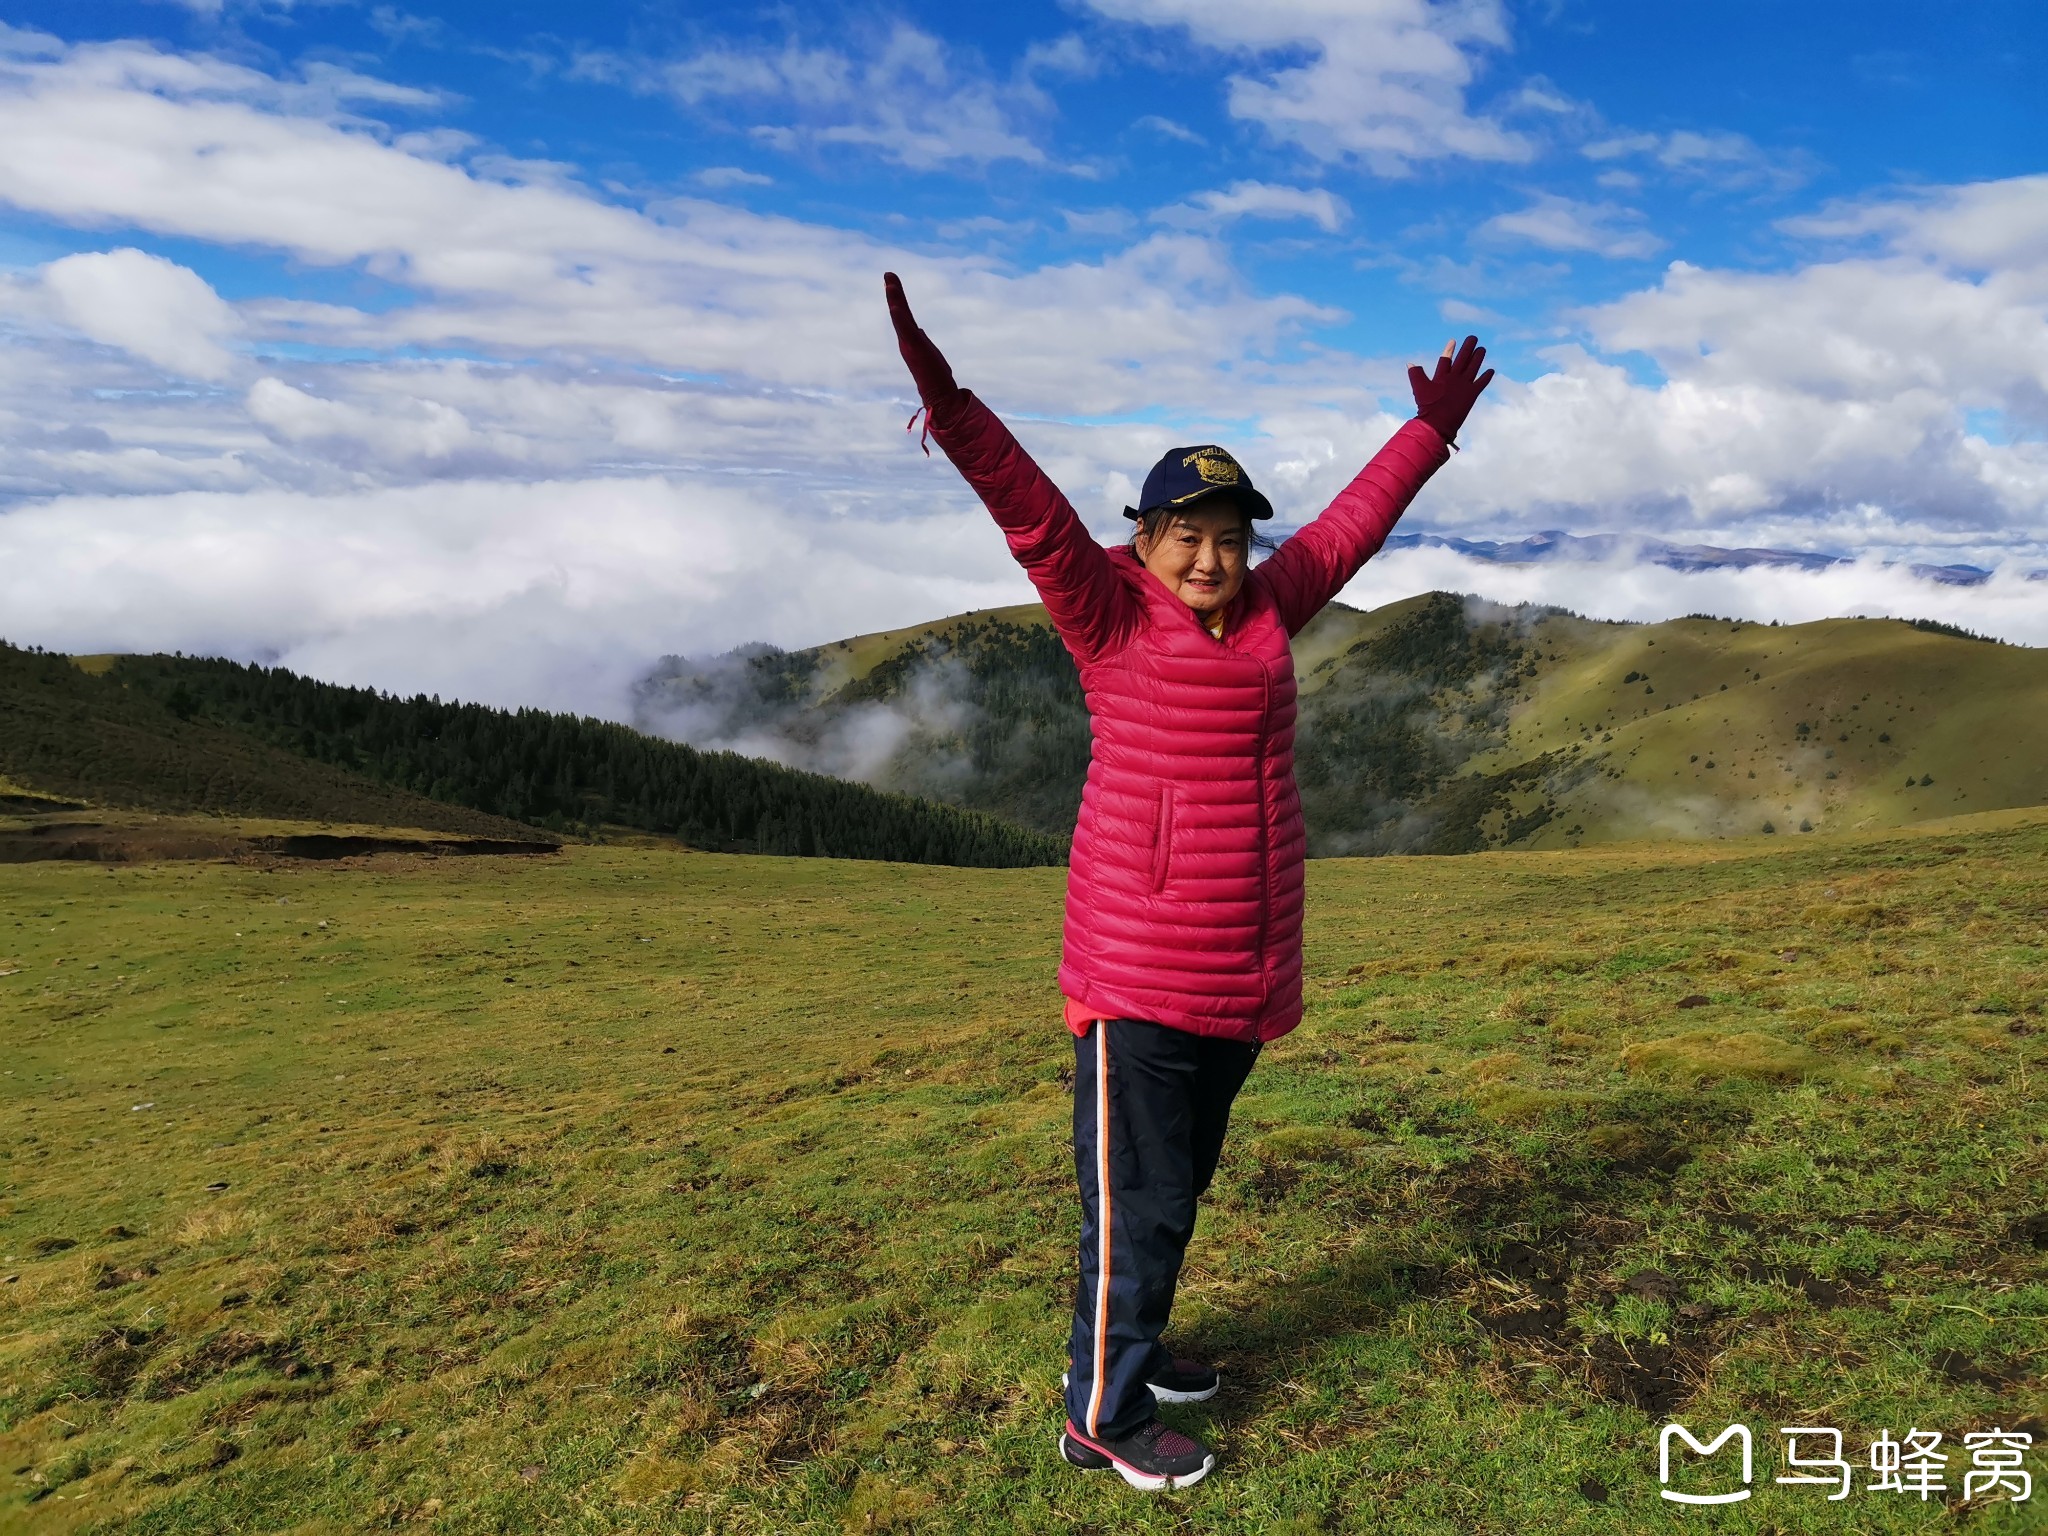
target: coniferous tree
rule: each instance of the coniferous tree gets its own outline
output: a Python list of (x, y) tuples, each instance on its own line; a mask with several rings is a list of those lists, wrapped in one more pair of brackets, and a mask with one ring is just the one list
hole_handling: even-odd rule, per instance
[(524, 708), (511, 712), (420, 695), (410, 699), (324, 683), (286, 671), (211, 658), (121, 657), (108, 674), (109, 682), (189, 710), (193, 719), (232, 728), (312, 759), (440, 800), (554, 830), (605, 824), (670, 835), (707, 849), (1004, 867), (1064, 862), (1063, 842), (993, 817), (723, 752), (709, 752), (649, 737), (615, 723)]

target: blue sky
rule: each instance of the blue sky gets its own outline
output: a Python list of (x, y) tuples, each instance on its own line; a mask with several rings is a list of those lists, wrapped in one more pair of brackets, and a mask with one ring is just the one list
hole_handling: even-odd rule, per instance
[[(1103, 536), (1153, 456), (1176, 441), (1229, 441), (1293, 523), (1313, 515), (1408, 411), (1401, 370), (1454, 332), (1479, 331), (1504, 374), (1404, 529), (1504, 538), (1546, 527), (1865, 554), (1866, 566), (1813, 587), (1718, 594), (1793, 614), (1960, 600), (1894, 588), (1884, 560), (1968, 560), (2003, 572), (1974, 602), (2040, 607), (2020, 576), (2048, 562), (2048, 109), (2038, 88), (2048, 17), (2037, 5), (1639, 5), (1491, 0), (1075, 0), (1063, 5), (736, 6), (15, 0), (0, 20), (0, 335), (0, 634), (84, 649), (159, 645), (278, 657), (330, 675), (614, 711), (622, 680), (660, 652), (813, 641), (1025, 595), (980, 512), (899, 434), (909, 395), (879, 305), (879, 270), (893, 264), (962, 378), (1010, 417)], [(1709, 605), (1639, 570), (1529, 594), (1588, 608), (1622, 591), (1636, 614)], [(1352, 599), (1498, 575), (1385, 556)]]
[[(1529, 368), (1528, 347), (1555, 334), (1565, 311), (1651, 282), (1668, 259), (1771, 270), (1801, 261), (1809, 247), (1774, 227), (1786, 215), (1886, 187), (1991, 180), (2039, 171), (2047, 132), (2048, 11), (2027, 3), (1988, 3), (1935, 14), (1922, 4), (1788, 6), (1777, 0), (1658, 7), (1573, 0), (1507, 12), (1510, 46), (1473, 49), (1473, 108), (1498, 114), (1533, 142), (1527, 161), (1448, 157), (1411, 163), (1397, 176), (1322, 158), (1230, 114), (1225, 98), (1240, 62), (1175, 27), (1144, 27), (1064, 5), (854, 7), (654, 4), (206, 5), (46, 1), (9, 6), (9, 20), (74, 40), (147, 38), (165, 49), (201, 48), (275, 74), (322, 62), (413, 87), (443, 100), (388, 116), (393, 128), (452, 127), (509, 156), (561, 162), (616, 200), (639, 205), (668, 193), (710, 191), (751, 208), (1022, 264), (1065, 261), (1115, 248), (1133, 220), (1237, 180), (1326, 189), (1351, 210), (1335, 230), (1300, 219), (1251, 219), (1231, 231), (1235, 259), (1252, 280), (1347, 312), (1351, 323), (1318, 330), (1318, 340), (1381, 352), (1426, 346), (1447, 297), (1500, 315), (1499, 360)], [(805, 126), (801, 107), (757, 93), (687, 103), (629, 75), (715, 54), (770, 55), (789, 47), (867, 63), (898, 27), (933, 38), (955, 87), (1012, 93), (1006, 116), (1020, 144), (1043, 155), (912, 162), (886, 145), (772, 142), (757, 129)], [(277, 291), (345, 293), (355, 303), (403, 302), (358, 274), (309, 271), (263, 253), (159, 242), (235, 298)], [(1614, 211), (1590, 222), (1607, 249), (1573, 251), (1509, 233), (1474, 239), (1490, 220), (1521, 213), (1547, 196)], [(23, 255), (93, 248), (76, 230), (10, 219)], [(1672, 133), (1702, 136), (1698, 161), (1660, 166), (1661, 149), (1594, 149)], [(1518, 103), (1523, 92), (1555, 96), (1570, 112)], [(722, 170), (760, 178), (703, 186), (694, 178)]]

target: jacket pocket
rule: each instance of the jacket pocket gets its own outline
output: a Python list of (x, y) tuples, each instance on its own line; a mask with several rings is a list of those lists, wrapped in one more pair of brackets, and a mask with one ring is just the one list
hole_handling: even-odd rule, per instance
[(1174, 786), (1168, 782), (1159, 785), (1159, 796), (1156, 820), (1151, 877), (1151, 888), (1154, 893), (1161, 892), (1170, 876), (1170, 861), (1175, 807)]

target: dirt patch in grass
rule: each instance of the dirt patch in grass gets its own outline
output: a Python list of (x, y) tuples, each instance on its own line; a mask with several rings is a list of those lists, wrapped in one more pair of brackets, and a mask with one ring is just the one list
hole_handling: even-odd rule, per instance
[(155, 1264), (146, 1262), (140, 1265), (125, 1267), (102, 1264), (95, 1265), (92, 1271), (92, 1288), (96, 1291), (107, 1291), (138, 1283), (159, 1273)]
[(229, 1328), (209, 1335), (185, 1352), (161, 1356), (138, 1385), (149, 1399), (167, 1399), (186, 1395), (240, 1366), (253, 1362), (264, 1371), (303, 1385), (329, 1382), (335, 1372), (332, 1361), (309, 1361), (294, 1342), (285, 1338), (258, 1334), (247, 1329)]
[(1497, 1338), (1509, 1341), (1533, 1341), (1561, 1349), (1577, 1342), (1578, 1329), (1567, 1321), (1564, 1307), (1553, 1302), (1545, 1302), (1533, 1307), (1492, 1309), (1478, 1314), (1480, 1325)]
[(1696, 1388), (1706, 1352), (1678, 1343), (1658, 1345), (1603, 1336), (1592, 1343), (1585, 1374), (1592, 1391), (1612, 1402), (1634, 1407), (1655, 1418), (1664, 1418), (1683, 1406)]
[(121, 1398), (167, 1340), (165, 1330), (116, 1325), (105, 1328), (87, 1339), (73, 1353), (73, 1363), (89, 1387), (78, 1395), (111, 1399)]
[(2023, 1245), (2034, 1250), (2048, 1250), (2048, 1211), (2025, 1214), (2013, 1220), (2008, 1229), (2009, 1240), (2016, 1246)]
[[(1639, 1208), (1645, 1183), (1668, 1186), (1686, 1164), (1688, 1152), (1654, 1138), (1648, 1125), (1625, 1125), (1659, 1149), (1631, 1160), (1627, 1180), (1616, 1179), (1614, 1166), (1597, 1160), (1537, 1172), (1504, 1159), (1480, 1162), (1446, 1181), (1440, 1197), (1471, 1243), (1476, 1262), (1453, 1291), (1496, 1350), (1522, 1368), (1509, 1379), (1525, 1379), (1531, 1366), (1580, 1381), (1596, 1396), (1658, 1416), (1687, 1402), (1725, 1341), (1711, 1308), (1687, 1304), (1687, 1282), (1659, 1267), (1638, 1265), (1618, 1282), (1612, 1276), (1613, 1255), (1643, 1241), (1648, 1228), (1627, 1210)], [(1623, 1295), (1674, 1307), (1659, 1342), (1604, 1331), (1588, 1332), (1573, 1316), (1606, 1317)]]
[(1945, 1349), (1936, 1353), (1930, 1363), (1934, 1371), (1949, 1381), (1962, 1385), (1976, 1385), (2001, 1390), (2012, 1386), (2027, 1378), (2029, 1371), (2024, 1361), (2008, 1357), (1986, 1361), (1973, 1358), (1959, 1350)]

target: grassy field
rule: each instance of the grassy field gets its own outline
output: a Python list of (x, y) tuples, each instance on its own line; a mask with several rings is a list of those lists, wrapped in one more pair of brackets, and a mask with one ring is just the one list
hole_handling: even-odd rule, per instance
[[(2032, 1073), (2048, 1069), (2048, 812), (1983, 816), (1886, 835), (1311, 864), (1308, 1020), (1254, 1071), (1191, 1255), (1171, 1343), (1223, 1365), (1226, 1391), (1174, 1420), (1214, 1441), (1222, 1464), (1203, 1486), (1163, 1498), (1064, 1468), (1054, 1450), (1075, 1214), (1067, 1138), (1071, 1052), (1052, 994), (1062, 870), (961, 870), (574, 846), (551, 860), (385, 856), (350, 864), (0, 866), (0, 1529), (33, 1532), (534, 1531), (1506, 1532), (2048, 1530), (2048, 1489), (2029, 1503), (1960, 1502), (1964, 1431), (2027, 1426), (2035, 1478), (2048, 1474), (2048, 1148)], [(1854, 1459), (1878, 1431), (1944, 1430), (1950, 1500), (1776, 1485), (1782, 1424), (1842, 1428)], [(1757, 1495), (1730, 1511), (1659, 1502), (1654, 1435), (1671, 1415), (1704, 1433), (1740, 1419), (1757, 1434)]]

